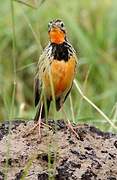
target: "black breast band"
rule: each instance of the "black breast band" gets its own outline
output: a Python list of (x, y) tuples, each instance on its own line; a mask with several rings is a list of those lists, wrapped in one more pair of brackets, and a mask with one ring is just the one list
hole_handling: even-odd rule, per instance
[(63, 60), (68, 61), (69, 57), (69, 53), (67, 44), (66, 43), (66, 42), (61, 43), (63, 44), (57, 44), (53, 43), (51, 44), (52, 46), (52, 56), (54, 56), (54, 59), (61, 60)]

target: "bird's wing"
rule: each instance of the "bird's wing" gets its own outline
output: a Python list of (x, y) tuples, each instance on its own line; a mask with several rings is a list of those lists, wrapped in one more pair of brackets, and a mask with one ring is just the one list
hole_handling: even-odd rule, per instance
[(35, 106), (37, 106), (39, 102), (41, 97), (42, 87), (42, 69), (44, 58), (44, 52), (43, 52), (39, 59), (36, 70), (36, 74), (34, 80), (34, 94), (35, 102)]
[(37, 66), (36, 74), (34, 80), (34, 94), (35, 102), (35, 106), (37, 106), (40, 100), (43, 87), (43, 84), (42, 79), (43, 73), (49, 66), (51, 62), (50, 57), (49, 59), (50, 54), (49, 54), (51, 49), (49, 48), (50, 46), (49, 44), (44, 50), (42, 54), (39, 59)]

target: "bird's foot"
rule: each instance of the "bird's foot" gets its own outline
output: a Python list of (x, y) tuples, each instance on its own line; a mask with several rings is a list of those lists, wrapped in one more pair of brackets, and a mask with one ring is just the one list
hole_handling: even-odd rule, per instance
[(77, 128), (73, 127), (73, 126), (69, 121), (67, 125), (67, 126), (75, 136), (75, 137), (79, 139), (79, 136), (75, 129)]
[(53, 128), (49, 125), (41, 121), (42, 122), (39, 121), (35, 124), (34, 125), (29, 131), (30, 132), (25, 133), (23, 137), (27, 137), (32, 134), (37, 127), (38, 127), (38, 132), (39, 140), (41, 140), (41, 127), (44, 127), (45, 126), (51, 129)]

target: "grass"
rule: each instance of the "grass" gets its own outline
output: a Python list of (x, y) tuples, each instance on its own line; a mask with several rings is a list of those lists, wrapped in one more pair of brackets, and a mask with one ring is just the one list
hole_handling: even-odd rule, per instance
[[(22, 3), (22, 0), (11, 1), (8, 3), (5, 1), (1, 1), (0, 8), (1, 13), (0, 20), (0, 41), (1, 39), (0, 53), (0, 121), (7, 120), (12, 120), (16, 118), (30, 119), (34, 117), (35, 113), (33, 91), (33, 81), (37, 62), (42, 50), (48, 42), (47, 29), (47, 25), (50, 20), (56, 18), (60, 18), (65, 22), (69, 38), (71, 42), (76, 50), (79, 63), (75, 81), (72, 91), (64, 106), (66, 112), (69, 119), (76, 123), (89, 123), (101, 128), (102, 130), (114, 132), (117, 130), (117, 92), (116, 88), (117, 80), (117, 66), (116, 59), (117, 55), (116, 46), (117, 36), (116, 25), (117, 15), (116, 17), (117, 5), (116, 0), (111, 1), (109, 0), (99, 1), (85, 0), (77, 0), (71, 1), (63, 0), (59, 1), (55, 0), (47, 0), (38, 2), (32, 0), (29, 4)], [(62, 112), (58, 113), (52, 110), (54, 107), (54, 102), (51, 108), (49, 117), (54, 119), (63, 118)], [(32, 157), (26, 165), (23, 178), (24, 180), (32, 164), (33, 159)], [(55, 162), (52, 166), (49, 161), (48, 165), (48, 171), (52, 174), (52, 170), (56, 164), (56, 159), (55, 157)], [(51, 162), (51, 147), (48, 147), (48, 157)], [(9, 153), (10, 137), (7, 144), (8, 151), (7, 158), (11, 155)], [(7, 176), (8, 165), (6, 162), (6, 180)], [(53, 101), (54, 99), (54, 95), (52, 83), (51, 83), (53, 95)], [(56, 151), (55, 150), (54, 155), (56, 157)]]
[[(1, 0), (0, 35), (1, 44), (0, 49), (0, 86), (1, 84), (0, 93), (0, 120), (19, 118), (23, 118), (30, 119), (34, 117), (35, 112), (33, 96), (33, 82), (36, 64), (43, 48), (45, 47), (48, 42), (47, 27), (48, 22), (54, 18), (61, 18), (65, 22), (68, 33), (68, 37), (76, 50), (79, 62), (78, 69), (76, 77), (83, 92), (93, 103), (97, 105), (110, 121), (116, 125), (117, 115), (116, 105), (117, 99), (117, 92), (116, 88), (117, 80), (117, 70), (116, 56), (117, 58), (116, 45), (117, 36), (116, 27), (116, 1), (105, 0), (103, 1), (79, 0), (69, 1), (46, 0), (39, 3), (31, 1), (32, 3), (27, 6), (16, 1), (12, 2), (13, 6), (11, 11), (10, 4)], [(104, 130), (109, 130), (114, 131), (113, 125), (108, 124), (104, 117), (86, 102), (77, 91), (76, 87), (74, 85), (70, 97), (66, 102), (64, 106), (66, 112), (67, 112), (69, 119), (73, 119), (77, 122), (86, 122), (94, 124)], [(50, 117), (55, 116), (56, 119), (63, 117), (62, 112), (52, 114), (52, 107), (50, 110)], [(71, 107), (71, 112), (68, 108)], [(67, 4), (64, 7), (63, 4)], [(12, 11), (12, 19), (11, 17), (11, 13)]]

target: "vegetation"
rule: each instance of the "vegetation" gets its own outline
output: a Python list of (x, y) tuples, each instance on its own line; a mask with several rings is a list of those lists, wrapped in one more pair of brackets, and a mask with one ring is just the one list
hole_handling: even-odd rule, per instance
[[(73, 45), (77, 53), (79, 64), (76, 76), (77, 81), (78, 81), (83, 93), (105, 113), (116, 126), (117, 114), (117, 64), (116, 60), (117, 54), (116, 46), (117, 36), (116, 19), (117, 21), (117, 4), (116, 0), (68, 0), (45, 0), (37, 2), (33, 0), (27, 5), (12, 0), (10, 1), (0, 1), (0, 10), (1, 14), (0, 19), (0, 90), (0, 121), (10, 119), (21, 118), (32, 119), (35, 113), (33, 90), (33, 82), (36, 64), (43, 48), (45, 47), (48, 42), (47, 24), (51, 19), (60, 18), (65, 22), (68, 35), (70, 41)], [(100, 114), (88, 103), (84, 99), (78, 92), (75, 86), (73, 86), (71, 95), (75, 120), (75, 122), (86, 122), (95, 124), (105, 130), (108, 130), (115, 131)], [(69, 97), (64, 106), (69, 118), (72, 119), (71, 112), (68, 107), (71, 107)], [(56, 112), (56, 119), (63, 117), (62, 112)], [(53, 117), (53, 113), (51, 109), (49, 117)]]

